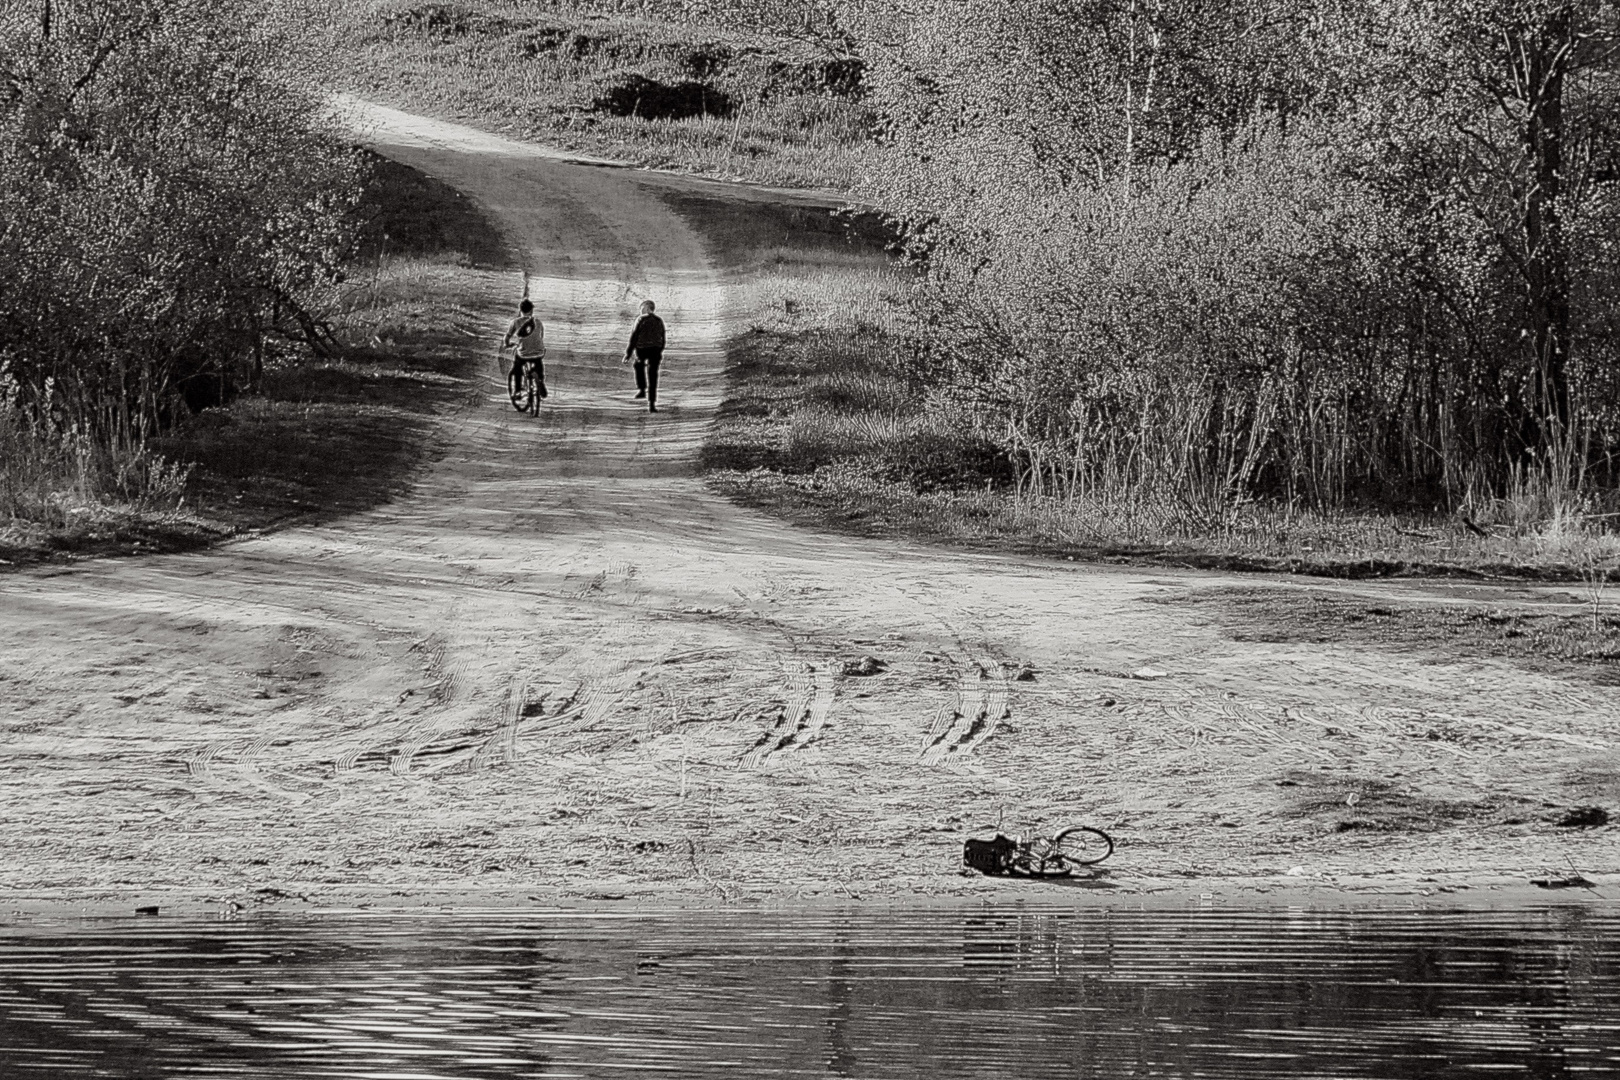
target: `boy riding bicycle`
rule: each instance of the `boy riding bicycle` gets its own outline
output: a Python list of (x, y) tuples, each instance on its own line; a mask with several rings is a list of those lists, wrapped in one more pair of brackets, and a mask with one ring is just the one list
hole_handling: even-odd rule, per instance
[(533, 303), (525, 297), (520, 304), (520, 314), (510, 325), (503, 341), (502, 349), (512, 348), (516, 340), (512, 365), (508, 374), (509, 388), (521, 385), (523, 365), (529, 364), (535, 368), (539, 396), (544, 399), (547, 395), (544, 377), (543, 358), (545, 353), (543, 324), (533, 312)]

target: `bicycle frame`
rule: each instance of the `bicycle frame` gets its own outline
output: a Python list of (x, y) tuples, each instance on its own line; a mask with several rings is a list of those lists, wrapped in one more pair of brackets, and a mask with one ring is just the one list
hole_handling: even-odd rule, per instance
[[(508, 393), (514, 407), (532, 415), (539, 415), (539, 396), (538, 389), (540, 381), (538, 371), (539, 358), (523, 358), (513, 349), (512, 354), (512, 365), (506, 366), (506, 373)], [(516, 372), (511, 369), (515, 364)]]
[[(964, 842), (963, 861), (965, 866), (987, 875), (1033, 877), (1069, 877), (1077, 869), (1101, 862), (1112, 854), (1115, 842), (1102, 830), (1087, 826), (1070, 826), (1059, 830), (1051, 836), (1009, 837), (999, 834), (991, 841), (969, 839)], [(1083, 859), (1072, 850), (1065, 850), (1064, 840), (1071, 836), (1094, 837), (1101, 846), (1101, 854)]]

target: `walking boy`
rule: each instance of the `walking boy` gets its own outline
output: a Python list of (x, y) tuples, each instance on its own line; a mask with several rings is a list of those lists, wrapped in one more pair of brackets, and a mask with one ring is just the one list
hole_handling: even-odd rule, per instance
[(633, 329), (624, 357), (628, 362), (633, 352), (636, 358), (633, 365), (638, 389), (636, 399), (645, 398), (648, 402), (648, 412), (658, 412), (656, 405), (659, 368), (665, 343), (665, 326), (661, 318), (654, 314), (656, 304), (646, 299), (640, 306), (640, 316)]

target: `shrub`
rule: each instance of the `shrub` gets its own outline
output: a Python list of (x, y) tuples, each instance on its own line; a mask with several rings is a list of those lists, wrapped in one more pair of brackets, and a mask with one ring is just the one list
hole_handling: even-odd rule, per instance
[(1620, 445), (1620, 287), (1613, 247), (1620, 191), (1607, 164), (1620, 152), (1614, 91), (1620, 16), (1611, 4), (1406, 4), (1061, 5), (1039, 1), (945, 0), (917, 17), (895, 18), (894, 47), (878, 57), (872, 97), (885, 122), (886, 153), (867, 190), (902, 221), (927, 280), (916, 296), (920, 355), (944, 380), (964, 424), (1014, 457), (1026, 492), (1070, 498), (1144, 496), (1217, 521), (1255, 498), (1323, 508), (1366, 504), (1452, 509), (1504, 495), (1523, 469), (1539, 471), (1566, 506), (1620, 480), (1613, 468)]
[[(354, 154), (320, 132), (321, 97), (300, 83), (297, 55), (273, 29), (200, 0), (97, 0), (56, 7), (50, 20), (11, 8), (0, 14), (0, 235), (0, 379), (11, 438), (29, 432), (46, 473), (70, 442), (81, 459), (140, 467), (148, 439), (186, 410), (218, 403), (256, 376), (268, 341), (279, 339), (325, 348), (320, 311), (349, 248), (360, 166)], [(123, 485), (117, 464), (77, 469), (75, 483)]]
[(459, 37), (468, 33), (474, 26), (474, 16), (471, 10), (462, 5), (436, 2), (422, 4), (401, 10), (384, 13), (382, 19), (383, 25), (391, 29), (407, 31), (434, 37)]
[(690, 80), (668, 84), (637, 74), (629, 74), (609, 87), (595, 99), (594, 108), (621, 117), (630, 116), (655, 120), (684, 119), (701, 116), (730, 117), (734, 111), (734, 103), (727, 94), (706, 83)]

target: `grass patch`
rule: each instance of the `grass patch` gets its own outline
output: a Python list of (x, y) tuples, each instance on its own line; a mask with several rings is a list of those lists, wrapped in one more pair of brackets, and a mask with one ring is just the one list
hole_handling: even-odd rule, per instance
[(516, 265), (517, 259), (491, 221), (460, 191), (435, 178), (397, 162), (368, 152), (371, 176), (366, 199), (360, 211), (367, 223), (356, 262), (373, 273), (370, 280), (380, 288), (384, 281), (375, 274), (387, 259), (416, 259), (432, 265), (455, 265), (494, 270)]
[(466, 346), (488, 323), (487, 313), (464, 306), (468, 294), (494, 294), (497, 267), (506, 265), (506, 252), (494, 228), (457, 192), (404, 166), (378, 158), (365, 209), (371, 221), (365, 244), (340, 297), (333, 326), (342, 351), (328, 360), (289, 350), (268, 354), (257, 391), (186, 417), (130, 464), (129, 497), (94, 495), (73, 477), (97, 464), (76, 465), (69, 453), (50, 479), (48, 501), (55, 510), (0, 524), (0, 559), (12, 566), (71, 557), (184, 550), (247, 531), (332, 518), (384, 503), (407, 488), (420, 463), (436, 453), (434, 418), (469, 400), (471, 368), (478, 361)]
[[(987, 441), (964, 439), (949, 428), (942, 413), (916, 407), (904, 381), (882, 369), (882, 354), (892, 341), (867, 327), (850, 330), (795, 333), (758, 329), (734, 354), (733, 372), (738, 388), (721, 407), (718, 424), (701, 454), (705, 470), (749, 474), (763, 472), (804, 479), (813, 490), (839, 481), (842, 465), (858, 462), (866, 475), (882, 484), (896, 484), (914, 493), (1011, 483), (1011, 472), (1005, 459)], [(872, 371), (850, 372), (849, 356), (875, 353)]]
[(1442, 658), (1498, 658), (1552, 673), (1579, 672), (1597, 684), (1620, 685), (1620, 613), (1608, 605), (1572, 598), (1567, 611), (1509, 607), (1403, 604), (1297, 590), (1217, 588), (1161, 599), (1161, 603), (1198, 605), (1213, 611), (1220, 625), (1236, 640), (1279, 643), (1348, 644), (1380, 646)]
[(341, 55), (352, 90), (375, 100), (582, 152), (624, 159), (642, 165), (779, 185), (848, 189), (864, 167), (875, 119), (862, 100), (860, 62), (826, 55), (807, 43), (725, 29), (532, 3), (473, 0), (464, 3), (350, 0), (344, 7)]
[(892, 488), (913, 495), (1005, 486), (1013, 482), (1009, 462), (987, 440), (965, 436), (948, 412), (915, 388), (900, 313), (911, 276), (888, 259), (895, 238), (881, 220), (828, 207), (679, 192), (663, 196), (706, 239), (714, 262), (733, 279), (728, 295), (730, 321), (743, 328), (726, 342), (730, 386), (700, 455), (711, 484), (739, 499), (816, 521), (829, 512), (843, 521), (881, 527), (885, 510), (915, 510), (915, 503), (891, 499)]
[(1396, 783), (1371, 777), (1290, 770), (1275, 782), (1282, 791), (1285, 815), (1313, 821), (1326, 832), (1434, 832), (1464, 824), (1519, 825), (1533, 821), (1556, 822), (1562, 811), (1552, 802), (1536, 803), (1510, 796), (1492, 800), (1436, 798)]

